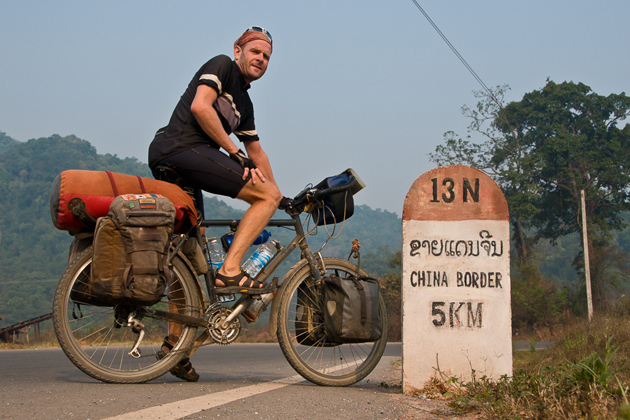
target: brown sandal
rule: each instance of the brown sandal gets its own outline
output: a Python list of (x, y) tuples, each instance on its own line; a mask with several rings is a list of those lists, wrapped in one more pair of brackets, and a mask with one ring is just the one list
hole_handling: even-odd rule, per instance
[[(251, 295), (259, 295), (273, 292), (275, 288), (272, 284), (265, 284), (249, 278), (245, 271), (241, 270), (241, 272), (234, 276), (228, 276), (218, 273), (216, 275), (216, 279), (223, 282), (225, 286), (216, 286), (216, 294), (230, 294), (237, 293)], [(240, 283), (244, 278), (249, 279), (249, 286), (246, 287), (247, 281), (241, 287)]]
[(175, 366), (170, 370), (170, 373), (178, 378), (185, 380), (189, 382), (197, 382), (199, 379), (199, 375), (192, 366), (191, 361), (187, 358), (182, 360)]
[[(170, 373), (178, 378), (185, 380), (189, 382), (197, 382), (199, 379), (199, 374), (197, 374), (190, 361), (189, 358), (184, 358), (177, 363), (170, 371)], [(162, 345), (162, 349), (156, 354), (157, 359), (160, 360), (165, 357), (167, 353), (173, 349), (173, 345), (168, 341), (168, 337), (165, 337), (164, 341)], [(165, 348), (169, 350), (166, 351), (162, 350)]]

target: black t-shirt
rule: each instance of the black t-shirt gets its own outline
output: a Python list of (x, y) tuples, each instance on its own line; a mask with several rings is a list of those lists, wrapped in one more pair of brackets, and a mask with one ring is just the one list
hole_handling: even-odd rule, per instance
[(213, 88), (217, 91), (218, 97), (213, 106), (217, 112), (225, 130), (229, 134), (234, 133), (241, 141), (252, 140), (259, 140), (255, 127), (253, 105), (247, 91), (251, 85), (245, 83), (244, 79), (239, 67), (232, 59), (225, 55), (219, 55), (206, 62), (195, 75), (177, 105), (167, 126), (159, 130), (149, 149), (149, 164), (152, 169), (163, 159), (199, 145), (206, 144), (218, 149), (219, 147), (202, 129), (191, 111), (191, 105), (199, 85), (204, 84)]

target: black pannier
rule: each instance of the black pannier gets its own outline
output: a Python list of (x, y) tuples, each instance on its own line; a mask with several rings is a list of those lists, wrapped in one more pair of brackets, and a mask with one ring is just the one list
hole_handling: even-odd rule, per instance
[(334, 275), (324, 277), (324, 323), (327, 337), (336, 343), (356, 343), (377, 341), (382, 336), (382, 317), (379, 306), (379, 285), (377, 280), (369, 277), (357, 277), (350, 275), (344, 278)]

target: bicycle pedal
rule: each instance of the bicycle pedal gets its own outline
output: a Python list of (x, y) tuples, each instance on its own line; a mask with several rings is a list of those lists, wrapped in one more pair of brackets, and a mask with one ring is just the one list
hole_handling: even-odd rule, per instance
[(236, 299), (236, 298), (235, 294), (227, 294), (225, 295), (217, 295), (218, 301), (222, 303), (226, 303), (235, 301)]

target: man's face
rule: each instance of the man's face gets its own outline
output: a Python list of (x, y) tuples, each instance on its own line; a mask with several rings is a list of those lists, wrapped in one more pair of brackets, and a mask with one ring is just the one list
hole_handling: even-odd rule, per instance
[(262, 40), (253, 40), (241, 46), (234, 46), (234, 52), (235, 60), (239, 67), (247, 83), (249, 83), (262, 77), (266, 71), (271, 54), (272, 49), (270, 44)]

